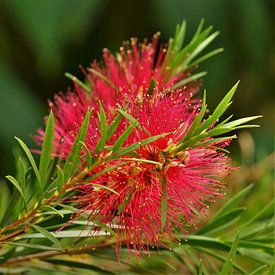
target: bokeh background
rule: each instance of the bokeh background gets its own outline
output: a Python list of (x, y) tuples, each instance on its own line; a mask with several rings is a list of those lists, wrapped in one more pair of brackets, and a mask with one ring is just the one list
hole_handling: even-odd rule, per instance
[[(12, 149), (15, 145), (14, 135), (20, 137), (31, 147), (35, 146), (31, 138), (38, 127), (43, 127), (43, 118), (48, 112), (47, 100), (52, 99), (54, 94), (61, 90), (65, 92), (72, 82), (64, 77), (64, 72), (69, 72), (83, 79), (79, 66), (87, 67), (92, 60), (101, 58), (102, 48), (107, 47), (113, 51), (118, 49), (122, 41), (134, 36), (140, 39), (149, 38), (157, 31), (162, 31), (161, 41), (166, 42), (174, 33), (176, 24), (186, 18), (188, 26), (187, 40), (190, 39), (201, 19), (205, 18), (205, 26), (213, 25), (215, 29), (220, 31), (220, 35), (209, 48), (224, 47), (226, 51), (203, 64), (201, 70), (207, 70), (208, 74), (204, 81), (204, 86), (207, 90), (210, 109), (214, 107), (236, 81), (240, 79), (241, 83), (230, 111), (237, 117), (261, 114), (265, 116), (258, 122), (262, 128), (239, 132), (240, 142), (232, 146), (234, 160), (241, 165), (251, 167), (247, 181), (253, 181), (262, 176), (272, 165), (275, 156), (271, 154), (274, 149), (274, 105), (275, 83), (275, 10), (273, 1), (255, 0), (145, 0), (138, 1), (129, 0), (0, 0), (0, 177), (14, 172)], [(259, 174), (253, 175), (257, 167)]]

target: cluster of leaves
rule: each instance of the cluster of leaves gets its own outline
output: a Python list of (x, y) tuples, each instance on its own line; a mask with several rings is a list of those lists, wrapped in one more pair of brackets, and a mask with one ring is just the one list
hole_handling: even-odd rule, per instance
[[(117, 262), (112, 249), (116, 240), (116, 225), (102, 224), (96, 220), (87, 222), (88, 213), (78, 211), (70, 200), (76, 193), (73, 187), (78, 180), (87, 180), (89, 174), (102, 164), (114, 160), (121, 160), (118, 165), (111, 166), (94, 174), (89, 180), (94, 179), (130, 161), (149, 162), (160, 166), (160, 163), (143, 159), (136, 156), (130, 157), (132, 152), (166, 135), (167, 133), (147, 138), (128, 146), (124, 146), (125, 141), (136, 127), (141, 127), (136, 119), (122, 109), (117, 109), (117, 116), (108, 124), (104, 108), (100, 104), (99, 118), (100, 138), (92, 153), (85, 144), (91, 114), (88, 110), (66, 161), (52, 157), (52, 145), (54, 137), (54, 118), (51, 112), (49, 116), (38, 166), (26, 144), (21, 139), (16, 138), (22, 150), (16, 152), (16, 175), (6, 177), (10, 184), (9, 188), (4, 182), (0, 186), (0, 272), (25, 272), (32, 274), (45, 272), (84, 273), (116, 273), (122, 271), (132, 273), (159, 270), (170, 272), (179, 270), (196, 274), (220, 273), (225, 274), (235, 272), (245, 274), (249, 271), (256, 274), (263, 271), (272, 272), (272, 267), (274, 220), (274, 201), (267, 205), (260, 213), (249, 219), (242, 218), (246, 210), (239, 206), (240, 202), (252, 190), (253, 186), (248, 186), (225, 204), (208, 223), (192, 235), (176, 237), (182, 242), (179, 246), (168, 244), (170, 250), (152, 248), (150, 258), (140, 259), (143, 264), (124, 262), (123, 253), (127, 254), (126, 249), (122, 248), (121, 264), (117, 267)], [(204, 94), (201, 109), (182, 140), (174, 147), (175, 153), (196, 146), (206, 147), (235, 136), (216, 137), (244, 127), (256, 127), (245, 123), (259, 117), (255, 116), (231, 121), (231, 116), (219, 123), (218, 121), (230, 105), (237, 83), (227, 94), (211, 115), (206, 118), (206, 94)], [(175, 70), (188, 71), (200, 62), (217, 53), (220, 49), (213, 51), (194, 61), (194, 57), (198, 54), (216, 37), (217, 33), (208, 36), (212, 28), (202, 31), (202, 24), (189, 44), (182, 49), (185, 30), (185, 22), (177, 30), (174, 40), (170, 41), (166, 58), (164, 67), (171, 73)], [(106, 145), (124, 119), (129, 125), (111, 147)], [(161, 205), (162, 224), (165, 224), (167, 205), (166, 197), (164, 192)], [(257, 261), (253, 272), (242, 263), (243, 258), (252, 262)], [(112, 192), (116, 192), (107, 186), (97, 185), (96, 188), (105, 188)], [(189, 82), (203, 76), (199, 74), (192, 76)], [(174, 85), (184, 85), (179, 82)], [(232, 239), (230, 232), (234, 232)]]

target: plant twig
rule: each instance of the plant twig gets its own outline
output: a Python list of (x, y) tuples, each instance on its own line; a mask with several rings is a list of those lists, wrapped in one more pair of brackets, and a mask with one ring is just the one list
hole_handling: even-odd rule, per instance
[(102, 248), (106, 248), (114, 244), (112, 243), (102, 243), (98, 244), (95, 244), (78, 248), (73, 248), (62, 250), (48, 251), (31, 254), (23, 256), (19, 256), (8, 260), (1, 266), (5, 267), (24, 262), (34, 259), (38, 259), (47, 258), (60, 255), (69, 255), (80, 254), (95, 250), (96, 249)]

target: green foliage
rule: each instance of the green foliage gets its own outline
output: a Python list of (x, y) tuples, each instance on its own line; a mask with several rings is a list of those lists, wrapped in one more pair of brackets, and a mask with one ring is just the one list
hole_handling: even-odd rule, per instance
[[(196, 274), (242, 274), (262, 272), (271, 273), (273, 269), (274, 241), (274, 199), (256, 214), (250, 212), (250, 205), (246, 200), (249, 195), (254, 198), (253, 204), (257, 204), (257, 198), (253, 193), (255, 185), (247, 186), (228, 201), (197, 230), (193, 230), (190, 234), (179, 234), (174, 238), (180, 241), (179, 245), (163, 242), (169, 249), (151, 247), (150, 257), (140, 259), (138, 263), (133, 259), (129, 262), (124, 262), (129, 252), (124, 245), (121, 249), (121, 265), (117, 265), (117, 259), (113, 248), (116, 242), (116, 233), (120, 226), (114, 219), (114, 224), (101, 223), (92, 214), (79, 211), (75, 208), (75, 203), (71, 200), (77, 193), (73, 185), (80, 180), (82, 184), (91, 184), (95, 190), (103, 188), (114, 194), (119, 195), (116, 191), (107, 186), (96, 184), (91, 181), (100, 176), (126, 164), (130, 161), (150, 163), (160, 168), (161, 163), (141, 158), (135, 151), (169, 134), (165, 133), (155, 136), (151, 136), (127, 146), (125, 142), (132, 132), (137, 128), (146, 132), (132, 115), (128, 114), (125, 109), (117, 109), (115, 118), (108, 124), (107, 116), (103, 107), (99, 102), (99, 140), (93, 152), (85, 143), (90, 124), (91, 111), (88, 110), (66, 160), (58, 160), (56, 164), (53, 158), (54, 120), (51, 112), (48, 119), (38, 167), (29, 149), (21, 139), (16, 138), (25, 155), (16, 160), (17, 173), (15, 177), (11, 176), (6, 177), (12, 185), (10, 189), (12, 194), (8, 201), (9, 191), (6, 185), (0, 184), (0, 219), (1, 223), (0, 236), (0, 272), (6, 273), (19, 272), (30, 274), (58, 271), (59, 274), (77, 273), (92, 274), (116, 274), (121, 272), (138, 273), (147, 273), (153, 270), (164, 273), (181, 272)], [(261, 116), (255, 116), (230, 121), (231, 116), (219, 123), (219, 120), (228, 108), (237, 87), (238, 82), (226, 95), (211, 115), (207, 117), (206, 93), (204, 93), (201, 109), (186, 132), (185, 136), (175, 147), (175, 153), (197, 146), (212, 146), (213, 142), (220, 142), (236, 136), (222, 136), (234, 130), (258, 125), (245, 124)], [(212, 27), (203, 30), (203, 20), (191, 41), (183, 47), (186, 28), (185, 22), (177, 27), (175, 37), (170, 40), (167, 54), (164, 61), (163, 70), (167, 72), (169, 77), (191, 70), (201, 62), (223, 50), (217, 49), (195, 59), (217, 36), (218, 32), (211, 33)], [(160, 206), (161, 220), (161, 230), (165, 225), (167, 216), (168, 200), (166, 179), (163, 175), (161, 186), (162, 193)], [(174, 84), (174, 88), (194, 81), (202, 77), (205, 73), (198, 73)], [(126, 208), (134, 193), (132, 191), (117, 208), (118, 216)], [(128, 126), (117, 139), (113, 140), (114, 134), (121, 123), (126, 121)], [(70, 74), (65, 74), (89, 93), (91, 89)], [(92, 68), (91, 71), (112, 87), (117, 89), (111, 81)], [(118, 162), (98, 172), (96, 168), (114, 159)]]

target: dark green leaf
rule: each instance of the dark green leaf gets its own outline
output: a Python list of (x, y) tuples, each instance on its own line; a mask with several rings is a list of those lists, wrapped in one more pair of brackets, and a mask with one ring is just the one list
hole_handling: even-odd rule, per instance
[(23, 199), (24, 204), (25, 206), (26, 211), (27, 209), (27, 203), (24, 192), (23, 191), (20, 185), (16, 179), (12, 176), (8, 175), (10, 176), (6, 176), (6, 177), (13, 185), (19, 192), (21, 196)]
[(245, 188), (232, 197), (231, 199), (227, 201), (223, 207), (216, 213), (215, 218), (216, 218), (219, 216), (223, 215), (227, 212), (231, 210), (233, 208), (237, 206), (241, 202), (243, 198), (247, 196), (248, 194), (252, 189), (254, 185), (255, 184), (250, 184)]
[(99, 115), (100, 133), (100, 138), (96, 146), (95, 151), (96, 153), (101, 151), (104, 147), (106, 143), (107, 139), (107, 123), (106, 114), (103, 107), (101, 103), (99, 103), (100, 109)]
[(274, 260), (274, 256), (259, 250), (246, 248), (239, 248), (238, 251), (241, 255), (246, 256), (253, 260), (262, 264), (266, 264), (270, 266), (273, 262)]
[(4, 181), (0, 181), (0, 225), (8, 206), (8, 203), (10, 198), (10, 194), (9, 189), (5, 182)]
[(238, 247), (239, 235), (237, 232), (237, 234), (232, 245), (229, 253), (223, 266), (220, 274), (231, 274), (232, 272), (233, 263)]
[(90, 151), (87, 146), (84, 142), (80, 141), (80, 142), (85, 150), (86, 154), (86, 165), (89, 170), (91, 166), (92, 165), (93, 159), (91, 155)]
[(113, 120), (108, 127), (107, 130), (106, 140), (109, 141), (109, 140), (115, 132), (122, 119), (122, 116), (120, 112)]
[(132, 132), (136, 125), (135, 124), (131, 124), (122, 134), (117, 140), (112, 148), (112, 153), (114, 153), (119, 150), (129, 136)]
[(181, 242), (185, 244), (187, 244), (193, 247), (194, 246), (198, 247), (215, 249), (225, 251), (229, 251), (231, 247), (229, 245), (222, 241), (215, 238), (208, 237), (204, 236), (192, 235), (188, 235), (181, 239)]
[(262, 216), (263, 218), (266, 214), (270, 213), (274, 214), (275, 207), (274, 209), (275, 204), (275, 200), (274, 199), (268, 203), (264, 208), (257, 213), (249, 220), (243, 224), (242, 224), (241, 228), (242, 228), (251, 224), (257, 220), (261, 219)]
[(46, 185), (49, 174), (49, 165), (51, 161), (52, 146), (54, 137), (54, 120), (52, 112), (52, 110), (49, 115), (46, 127), (41, 153), (39, 167), (39, 172), (42, 186)]
[(199, 230), (195, 233), (199, 235), (203, 234), (212, 233), (220, 230), (232, 225), (232, 222), (236, 221), (243, 212), (246, 209), (244, 208), (236, 208), (232, 210), (227, 212), (222, 215), (220, 215), (212, 220), (207, 224)]
[[(48, 231), (44, 228), (34, 224), (29, 224), (32, 228), (41, 233), (44, 237), (52, 242), (58, 250), (63, 250), (63, 248), (61, 244), (57, 239), (54, 234)], [(25, 238), (27, 235), (22, 236)]]
[(22, 140), (17, 137), (14, 138), (18, 141), (18, 142), (24, 151), (28, 159), (29, 160), (35, 174), (37, 178), (38, 182), (38, 187), (40, 192), (42, 193), (42, 187), (40, 174), (36, 164), (32, 155), (30, 151), (26, 145)]
[[(64, 216), (61, 210), (58, 210), (53, 207), (49, 205), (44, 205), (40, 208), (43, 209), (47, 209), (55, 213), (63, 218), (64, 218)], [(43, 213), (44, 215), (44, 212)]]
[(80, 157), (82, 149), (82, 144), (79, 142), (85, 142), (86, 136), (88, 130), (90, 119), (91, 112), (89, 109), (86, 114), (85, 118), (77, 135), (73, 144), (70, 152), (65, 163), (63, 171), (65, 177), (65, 181), (69, 179), (73, 174), (80, 160)]

